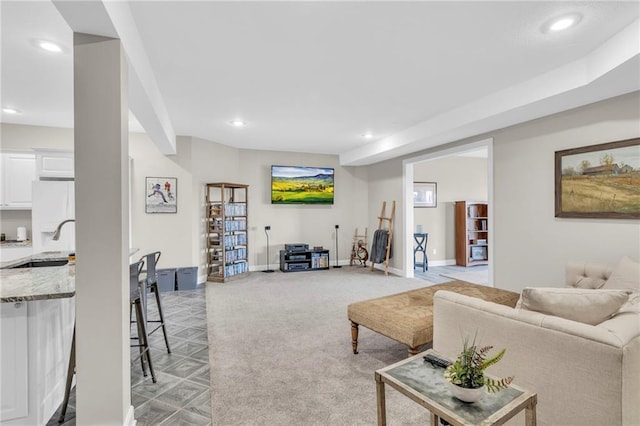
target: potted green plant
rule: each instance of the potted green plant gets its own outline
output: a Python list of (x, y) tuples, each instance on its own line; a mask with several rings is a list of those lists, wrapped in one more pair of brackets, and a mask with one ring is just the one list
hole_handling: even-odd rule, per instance
[(507, 388), (515, 377), (511, 376), (497, 380), (487, 377), (483, 374), (487, 368), (495, 364), (501, 360), (507, 349), (503, 349), (493, 356), (489, 356), (489, 352), (493, 349), (493, 346), (478, 347), (475, 337), (473, 341), (470, 345), (468, 338), (463, 339), (463, 349), (453, 364), (449, 365), (445, 370), (444, 375), (445, 380), (449, 383), (452, 393), (459, 399), (466, 402), (475, 402), (482, 398), (485, 388), (489, 392), (493, 393)]

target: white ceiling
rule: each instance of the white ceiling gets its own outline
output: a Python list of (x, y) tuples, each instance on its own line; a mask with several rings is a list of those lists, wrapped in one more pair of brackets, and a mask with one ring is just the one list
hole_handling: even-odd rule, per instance
[[(148, 64), (155, 79), (167, 120), (176, 134), (193, 136), (240, 148), (339, 154), (342, 164), (367, 164), (444, 143), (640, 89), (640, 1), (626, 2), (432, 2), (296, 2), (132, 1), (128, 3), (127, 31), (116, 24), (124, 45), (132, 30), (143, 48), (127, 50), (128, 59)], [(73, 82), (72, 29), (103, 35), (105, 30), (76, 2), (15, 2), (1, 1), (1, 104), (21, 110), (19, 115), (2, 114), (2, 122), (65, 127), (73, 126)], [(581, 24), (560, 34), (545, 34), (539, 29), (547, 20), (568, 12), (582, 13)], [(63, 55), (44, 53), (33, 46), (34, 39), (55, 40), (63, 45)], [(228, 125), (236, 117), (248, 122), (241, 130)], [(361, 136), (368, 131), (375, 136), (369, 141)]]

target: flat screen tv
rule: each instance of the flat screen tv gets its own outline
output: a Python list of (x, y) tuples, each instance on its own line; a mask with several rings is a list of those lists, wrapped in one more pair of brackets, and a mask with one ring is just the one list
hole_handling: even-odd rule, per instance
[(334, 169), (317, 167), (285, 166), (273, 165), (271, 169), (271, 200), (272, 204), (334, 204)]

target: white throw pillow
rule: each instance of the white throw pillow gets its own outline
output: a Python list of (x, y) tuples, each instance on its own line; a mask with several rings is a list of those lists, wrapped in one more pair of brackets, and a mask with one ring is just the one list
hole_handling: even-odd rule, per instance
[(521, 300), (521, 309), (534, 311), (592, 325), (596, 325), (610, 318), (617, 313), (620, 308), (629, 298), (630, 290), (614, 290), (567, 288), (541, 288), (527, 287), (522, 291)]
[(634, 261), (626, 256), (621, 259), (609, 278), (607, 280), (602, 287), (602, 289), (631, 289), (635, 291), (640, 291), (640, 263)]
[(638, 292), (633, 292), (629, 297), (627, 302), (622, 305), (622, 306), (616, 314), (621, 313), (629, 312), (634, 313), (640, 313), (640, 291)]

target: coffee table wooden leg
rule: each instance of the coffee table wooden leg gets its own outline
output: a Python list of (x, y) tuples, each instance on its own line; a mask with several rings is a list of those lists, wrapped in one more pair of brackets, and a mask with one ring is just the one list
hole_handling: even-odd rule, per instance
[(433, 426), (440, 426), (439, 422), (439, 418), (436, 414), (432, 413), (430, 413), (430, 425)]
[(352, 347), (354, 354), (358, 354), (357, 348), (358, 342), (359, 325), (356, 323), (352, 321), (351, 324)]
[(376, 383), (377, 405), (377, 414), (378, 426), (386, 426), (386, 409), (385, 394), (384, 383), (376, 372)]
[(525, 422), (526, 426), (536, 426), (537, 424), (536, 408), (537, 402), (537, 397), (531, 400), (529, 405), (525, 408)]

